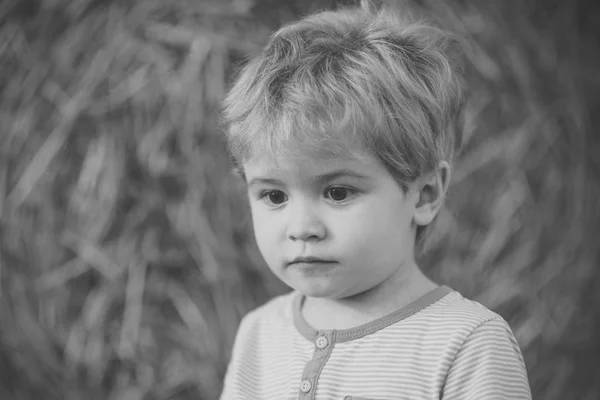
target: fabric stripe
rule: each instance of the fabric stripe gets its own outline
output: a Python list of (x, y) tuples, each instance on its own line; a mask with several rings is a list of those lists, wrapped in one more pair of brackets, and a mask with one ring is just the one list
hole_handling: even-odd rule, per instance
[[(498, 315), (479, 304), (465, 298), (454, 290), (398, 321), (353, 340), (334, 341), (310, 393), (316, 400), (343, 399), (347, 396), (369, 400), (424, 399), (531, 399), (527, 375), (520, 349), (508, 324)], [(316, 353), (315, 341), (306, 338), (317, 335), (304, 327), (304, 335), (294, 326), (293, 306), (299, 294), (293, 292), (277, 298), (247, 315), (243, 320), (238, 331), (225, 381), (221, 400), (254, 399), (298, 399), (304, 369)], [(337, 331), (330, 336), (335, 338)]]

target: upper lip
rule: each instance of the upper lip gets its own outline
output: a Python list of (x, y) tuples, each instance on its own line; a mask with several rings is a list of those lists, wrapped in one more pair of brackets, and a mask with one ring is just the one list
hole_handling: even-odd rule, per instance
[(321, 258), (310, 256), (305, 256), (303, 257), (298, 257), (289, 262), (289, 264), (304, 262), (310, 263), (311, 262), (335, 262), (331, 260), (326, 260)]

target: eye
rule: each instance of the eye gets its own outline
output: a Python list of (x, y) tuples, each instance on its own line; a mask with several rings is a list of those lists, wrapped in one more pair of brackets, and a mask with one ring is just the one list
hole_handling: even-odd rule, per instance
[(344, 187), (333, 187), (326, 190), (326, 196), (336, 202), (341, 202), (356, 194), (356, 191), (352, 189)]
[(284, 203), (287, 199), (287, 197), (285, 193), (279, 190), (270, 190), (262, 193), (260, 197), (264, 201), (275, 205), (279, 205)]

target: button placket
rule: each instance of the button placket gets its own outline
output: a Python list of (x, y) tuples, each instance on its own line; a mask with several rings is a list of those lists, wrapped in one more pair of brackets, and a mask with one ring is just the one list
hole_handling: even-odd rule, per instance
[(335, 331), (319, 331), (313, 339), (314, 350), (312, 359), (307, 362), (304, 368), (301, 381), (299, 387), (299, 399), (306, 400), (313, 400), (317, 390), (319, 377), (321, 370), (326, 362), (335, 344)]

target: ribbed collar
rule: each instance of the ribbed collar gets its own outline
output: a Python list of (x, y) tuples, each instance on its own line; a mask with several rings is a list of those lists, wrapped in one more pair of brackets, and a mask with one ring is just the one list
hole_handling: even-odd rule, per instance
[[(353, 328), (341, 330), (334, 330), (335, 338), (335, 342), (343, 342), (357, 339), (375, 332), (402, 320), (412, 315), (434, 303), (454, 290), (446, 286), (439, 286), (406, 306), (401, 308), (375, 320)], [(306, 297), (298, 292), (293, 301), (293, 318), (296, 329), (308, 340), (313, 341), (321, 334), (327, 331), (319, 331), (315, 329), (306, 321), (302, 315), (301, 310)]]

